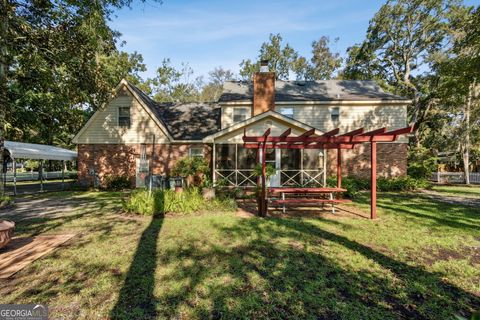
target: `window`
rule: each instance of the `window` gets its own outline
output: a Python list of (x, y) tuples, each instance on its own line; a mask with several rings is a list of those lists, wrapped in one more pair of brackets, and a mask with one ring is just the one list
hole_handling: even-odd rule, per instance
[(203, 151), (203, 147), (190, 147), (189, 152), (190, 157), (204, 157)]
[(340, 113), (340, 109), (339, 107), (335, 107), (331, 109), (331, 120), (335, 122), (339, 121)]
[(234, 123), (246, 120), (249, 115), (249, 111), (251, 111), (247, 108), (234, 108), (233, 111), (233, 121)]
[(123, 127), (127, 127), (129, 128), (131, 124), (130, 107), (119, 107), (118, 110), (118, 126)]
[(294, 117), (294, 111), (292, 107), (283, 107), (280, 109), (280, 113), (285, 116), (292, 118)]

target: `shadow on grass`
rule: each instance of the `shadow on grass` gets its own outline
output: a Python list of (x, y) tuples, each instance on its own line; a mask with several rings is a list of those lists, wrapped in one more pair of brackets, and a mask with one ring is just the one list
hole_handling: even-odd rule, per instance
[(396, 260), (369, 247), (319, 227), (312, 222), (296, 219), (284, 219), (280, 218), (262, 219), (241, 219), (234, 226), (215, 225), (224, 241), (219, 243), (199, 238), (194, 241), (180, 243), (163, 251), (159, 260), (161, 268), (177, 267), (158, 279), (163, 287), (157, 299), (158, 318), (192, 317), (197, 318), (266, 318), (359, 319), (449, 319), (456, 313), (467, 315), (480, 307), (480, 298), (442, 280), (443, 275), (429, 272)]
[[(441, 226), (458, 229), (471, 232), (477, 232), (480, 225), (480, 208), (475, 208), (458, 204), (453, 204), (436, 201), (428, 197), (416, 194), (413, 198), (411, 194), (402, 195), (388, 194), (384, 199), (381, 193), (376, 207), (400, 214), (404, 214), (416, 219), (417, 223), (430, 226)], [(369, 204), (369, 200), (367, 196), (363, 195), (355, 199), (355, 202), (363, 204)]]
[(164, 218), (153, 218), (148, 227), (143, 231), (134, 256), (122, 288), (121, 288), (118, 300), (110, 315), (114, 319), (155, 319), (157, 314), (156, 309), (156, 301), (154, 296), (155, 280), (155, 273), (157, 261), (157, 242)]

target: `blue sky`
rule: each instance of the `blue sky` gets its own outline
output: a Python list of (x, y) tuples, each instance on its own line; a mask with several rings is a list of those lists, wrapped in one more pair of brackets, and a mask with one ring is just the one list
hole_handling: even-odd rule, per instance
[[(110, 24), (114, 29), (122, 33), (121, 40), (127, 41), (121, 50), (129, 52), (137, 51), (143, 55), (148, 70), (143, 76), (152, 77), (163, 58), (170, 58), (174, 66), (178, 66), (183, 62), (189, 63), (197, 75), (208, 77), (208, 72), (219, 65), (238, 73), (240, 61), (246, 58), (256, 59), (261, 44), (267, 41), (270, 33), (280, 33), (286, 42), (290, 43), (300, 54), (310, 57), (311, 42), (324, 35), (333, 38), (340, 37), (339, 42), (332, 47), (343, 55), (348, 47), (363, 40), (370, 20), (385, 1), (369, 0), (342, 0), (330, 1), (320, 0), (274, 1), (248, 0), (234, 1), (164, 0), (162, 5), (148, 0), (145, 4), (136, 2), (131, 10), (127, 8), (117, 11), (116, 16)], [(467, 0), (466, 4), (478, 4), (479, 0)]]

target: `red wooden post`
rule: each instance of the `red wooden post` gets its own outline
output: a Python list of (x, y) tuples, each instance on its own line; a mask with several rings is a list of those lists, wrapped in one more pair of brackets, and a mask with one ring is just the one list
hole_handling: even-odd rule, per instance
[(339, 147), (337, 150), (337, 188), (341, 188), (342, 184), (342, 172), (341, 165), (342, 159), (341, 150)]
[(266, 143), (263, 143), (262, 148), (262, 170), (261, 181), (262, 185), (260, 211), (260, 216), (266, 216), (267, 211), (266, 198)]
[(377, 146), (376, 142), (371, 142), (371, 219), (376, 219), (377, 215), (376, 213), (377, 197)]

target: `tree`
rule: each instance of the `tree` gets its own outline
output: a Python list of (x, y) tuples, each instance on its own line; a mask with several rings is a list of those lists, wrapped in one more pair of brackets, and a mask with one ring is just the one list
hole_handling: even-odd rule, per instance
[[(328, 80), (334, 78), (334, 72), (340, 68), (343, 60), (338, 52), (333, 53), (329, 47), (330, 39), (327, 37), (323, 36), (318, 40), (312, 42), (312, 53), (311, 64), (306, 66), (307, 70), (305, 78), (308, 80)], [(334, 39), (334, 43), (338, 42), (338, 38)]]
[(204, 80), (200, 77), (193, 78), (195, 72), (188, 64), (184, 63), (181, 64), (181, 68), (178, 69), (171, 65), (170, 59), (163, 59), (161, 66), (157, 70), (156, 77), (147, 80), (156, 101), (163, 102), (189, 102), (198, 101), (200, 88), (201, 88)]
[(258, 71), (260, 67), (260, 60), (268, 60), (268, 69), (276, 74), (276, 79), (286, 80), (289, 78), (290, 72), (295, 70), (294, 66), (298, 59), (300, 58), (298, 52), (293, 49), (288, 43), (284, 45), (282, 44), (283, 39), (280, 34), (270, 34), (269, 38), (269, 42), (264, 42), (261, 46), (257, 62), (253, 62), (249, 59), (243, 60), (240, 64), (240, 76), (245, 80), (251, 80), (254, 73)]
[(480, 124), (479, 87), (478, 81), (480, 66), (480, 6), (476, 10), (469, 8), (464, 8), (455, 11), (452, 20), (452, 34), (453, 44), (450, 49), (436, 59), (435, 70), (439, 73), (440, 84), (438, 89), (444, 111), (451, 120), (445, 124), (451, 133), (451, 142), (462, 155), (465, 178), (465, 183), (469, 184), (470, 151), (473, 145), (480, 143), (478, 136), (478, 128)]
[(206, 102), (217, 101), (222, 93), (223, 89), (223, 84), (227, 81), (232, 81), (236, 79), (235, 74), (231, 70), (225, 69), (220, 66), (209, 72), (209, 83), (203, 86), (201, 91), (200, 100)]
[[(367, 33), (366, 40), (360, 45), (350, 48), (346, 67), (343, 73), (344, 77), (351, 79), (369, 77), (382, 79), (388, 88), (399, 94), (408, 96), (412, 99), (413, 105), (409, 113), (412, 121), (421, 124), (426, 118), (431, 107), (430, 97), (422, 91), (427, 75), (421, 73), (430, 69), (432, 55), (439, 51), (445, 43), (448, 26), (448, 15), (457, 5), (455, 0), (391, 0), (384, 4), (371, 21)], [(417, 145), (420, 143), (417, 136)], [(432, 79), (426, 79), (427, 83)]]
[(102, 77), (101, 58), (116, 52), (116, 40), (119, 35), (108, 27), (107, 22), (114, 9), (130, 5), (133, 0), (79, 1), (71, 1), (67, 0), (43, 1), (0, 0), (0, 163), (3, 163), (3, 142), (6, 134), (21, 134), (38, 142), (52, 143), (56, 138), (55, 128), (66, 121), (79, 124), (83, 108), (87, 106), (94, 109), (101, 105), (111, 91)]

